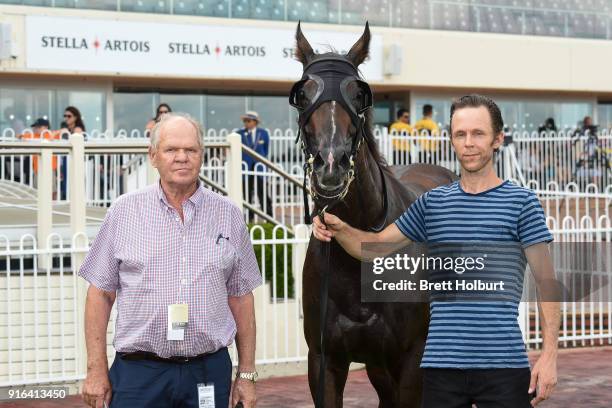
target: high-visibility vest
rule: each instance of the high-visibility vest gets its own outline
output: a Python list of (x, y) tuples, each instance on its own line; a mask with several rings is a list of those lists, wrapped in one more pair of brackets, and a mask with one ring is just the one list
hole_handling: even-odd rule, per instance
[[(18, 136), (22, 139), (41, 139), (42, 135), (44, 139), (51, 140), (61, 140), (61, 130), (53, 131), (48, 131), (44, 131), (41, 133), (34, 133), (28, 132)], [(32, 156), (32, 166), (35, 173), (38, 173), (38, 156)], [(57, 171), (58, 163), (58, 156), (54, 155), (52, 159), (52, 169)]]

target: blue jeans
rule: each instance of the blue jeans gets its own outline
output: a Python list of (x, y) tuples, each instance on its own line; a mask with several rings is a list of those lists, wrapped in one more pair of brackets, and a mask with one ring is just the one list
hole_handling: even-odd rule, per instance
[(215, 408), (228, 408), (231, 386), (231, 362), (227, 348), (223, 348), (202, 359), (185, 363), (176, 363), (142, 360), (134, 361), (121, 359), (117, 354), (109, 372), (110, 381), (112, 386), (112, 397), (110, 408), (198, 408), (198, 391), (197, 384), (204, 383), (214, 384), (215, 396)]

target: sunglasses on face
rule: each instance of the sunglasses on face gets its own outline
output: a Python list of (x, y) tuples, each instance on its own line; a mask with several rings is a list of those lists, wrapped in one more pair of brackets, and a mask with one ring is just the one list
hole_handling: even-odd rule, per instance
[(409, 115), (403, 115), (402, 118), (405, 119), (409, 119)]
[(64, 114), (63, 117), (66, 118), (70, 118), (74, 116), (75, 115), (69, 114)]
[(161, 110), (163, 111), (158, 111), (158, 114), (166, 114), (170, 112), (166, 110)]

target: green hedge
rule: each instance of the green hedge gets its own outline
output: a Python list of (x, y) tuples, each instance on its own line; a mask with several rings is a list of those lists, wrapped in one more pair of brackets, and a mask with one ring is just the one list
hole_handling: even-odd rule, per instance
[[(264, 252), (265, 272), (265, 281), (270, 284), (271, 297), (285, 298), (285, 273), (288, 273), (287, 280), (287, 295), (290, 299), (294, 297), (294, 280), (292, 268), (292, 245), (288, 244), (267, 244), (263, 245), (259, 244), (254, 246), (255, 253), (260, 270), (263, 271), (262, 252)], [(272, 239), (273, 235), (274, 224), (268, 223), (262, 224), (248, 224), (249, 232), (254, 225), (262, 226), (265, 239)], [(276, 239), (290, 238), (294, 236), (287, 232), (284, 238), (285, 231), (281, 229), (277, 229), (276, 234)], [(276, 264), (276, 294), (274, 294), (274, 290), (272, 286), (273, 281), (274, 263)], [(259, 228), (253, 234), (253, 239), (264, 239)], [(285, 257), (287, 260), (287, 269), (285, 272), (284, 263)], [(273, 247), (277, 247), (274, 255), (273, 251)], [(272, 258), (275, 254), (275, 259)]]

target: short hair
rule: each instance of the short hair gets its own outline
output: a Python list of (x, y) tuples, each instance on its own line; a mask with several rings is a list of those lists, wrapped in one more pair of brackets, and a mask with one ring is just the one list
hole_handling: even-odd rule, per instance
[(198, 142), (202, 150), (204, 149), (203, 132), (203, 128), (201, 124), (196, 120), (189, 115), (184, 113), (169, 113), (164, 115), (160, 121), (155, 124), (151, 131), (151, 138), (150, 143), (151, 147), (155, 150), (158, 148), (161, 134), (161, 130), (164, 125), (168, 122), (178, 118), (181, 118), (187, 121), (196, 129)]
[(492, 128), (494, 135), (498, 135), (503, 129), (503, 121), (500, 109), (496, 103), (490, 98), (483, 95), (475, 94), (470, 94), (454, 100), (451, 106), (450, 113), (450, 128), (452, 133), (452, 119), (455, 112), (460, 109), (468, 107), (472, 107), (477, 108), (483, 106), (486, 108), (489, 113), (491, 120)]
[(424, 116), (428, 116), (432, 114), (433, 112), (433, 108), (431, 104), (425, 104), (423, 107), (423, 114)]
[(398, 119), (402, 117), (404, 114), (405, 113), (409, 113), (409, 110), (405, 109), (406, 108), (402, 108), (398, 110), (396, 116)]

